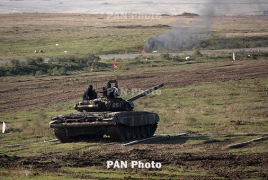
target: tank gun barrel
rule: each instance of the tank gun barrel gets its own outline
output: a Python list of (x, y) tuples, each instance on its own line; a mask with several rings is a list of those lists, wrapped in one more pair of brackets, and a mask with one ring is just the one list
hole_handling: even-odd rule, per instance
[(164, 86), (164, 83), (160, 84), (144, 91), (139, 94), (128, 99), (126, 101), (132, 102), (139, 98), (140, 98), (147, 95), (148, 94), (158, 89), (159, 89), (159, 88)]

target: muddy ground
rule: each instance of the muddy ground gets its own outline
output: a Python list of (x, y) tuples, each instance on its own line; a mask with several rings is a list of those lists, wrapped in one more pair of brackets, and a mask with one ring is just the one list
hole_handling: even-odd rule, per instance
[[(44, 172), (53, 172), (57, 173), (61, 172), (60, 168), (65, 167), (84, 167), (88, 168), (93, 166), (107, 171), (107, 161), (129, 161), (156, 162), (160, 162), (162, 165), (162, 169), (150, 169), (142, 172), (145, 177), (151, 176), (153, 171), (157, 177), (165, 179), (176, 179), (180, 178), (193, 179), (207, 179), (213, 178), (236, 179), (259, 178), (264, 179), (268, 178), (267, 172), (268, 166), (268, 152), (264, 153), (255, 153), (240, 155), (229, 153), (225, 145), (232, 143), (232, 140), (228, 140), (221, 142), (211, 141), (207, 141), (203, 144), (184, 147), (184, 142), (193, 137), (189, 136), (186, 136), (174, 139), (165, 139), (164, 141), (156, 142), (147, 142), (121, 148), (120, 143), (99, 142), (103, 148), (100, 150), (93, 150), (85, 152), (78, 151), (74, 151), (59, 153), (53, 153), (40, 156), (26, 157), (18, 157), (14, 156), (0, 155), (0, 167), (15, 169), (20, 167), (29, 168), (29, 167), (37, 173)], [(201, 148), (205, 149), (204, 152), (196, 153), (186, 152), (184, 151), (189, 148)], [(167, 174), (161, 175), (161, 171), (169, 166), (178, 167)], [(128, 167), (128, 172), (133, 173), (141, 171), (140, 169)], [(89, 178), (84, 174), (78, 174), (75, 178)], [(181, 176), (173, 172), (181, 172)], [(255, 146), (259, 144), (252, 144), (248, 146)], [(131, 175), (124, 179), (130, 179)]]

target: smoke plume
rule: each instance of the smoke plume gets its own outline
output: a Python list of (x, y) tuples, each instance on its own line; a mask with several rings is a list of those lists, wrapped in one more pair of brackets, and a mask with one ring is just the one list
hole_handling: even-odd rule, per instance
[(173, 25), (171, 29), (166, 31), (162, 34), (149, 37), (146, 41), (144, 48), (147, 52), (157, 51), (172, 50), (182, 50), (191, 49), (196, 46), (207, 36), (210, 31), (212, 23), (212, 18), (215, 14), (218, 7), (221, 6), (221, 8), (227, 9), (227, 5), (220, 4), (220, 0), (208, 0), (200, 10), (198, 13), (200, 16), (196, 17), (189, 25), (188, 27), (182, 27), (184, 19), (178, 19)]

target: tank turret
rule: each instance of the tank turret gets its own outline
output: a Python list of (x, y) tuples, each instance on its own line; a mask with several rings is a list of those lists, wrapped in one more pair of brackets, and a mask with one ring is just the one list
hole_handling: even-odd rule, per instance
[[(134, 106), (133, 101), (134, 101), (160, 88), (164, 86), (164, 84), (163, 83), (146, 90), (126, 100), (123, 99), (118, 97), (119, 96), (118, 83), (116, 80), (112, 80), (108, 82), (107, 87), (103, 87), (103, 96), (93, 100), (84, 100), (75, 104), (74, 107), (75, 110), (82, 112), (84, 111), (89, 112), (110, 111), (130, 111), (134, 109)], [(112, 83), (114, 83), (114, 86), (112, 86)]]

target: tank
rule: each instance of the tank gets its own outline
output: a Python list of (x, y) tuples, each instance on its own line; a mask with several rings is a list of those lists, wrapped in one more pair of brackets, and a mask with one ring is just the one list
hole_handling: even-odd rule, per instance
[(164, 84), (160, 84), (144, 91), (135, 96), (125, 100), (119, 97), (118, 87), (118, 83), (116, 80), (112, 80), (107, 83), (107, 86), (103, 88), (102, 96), (92, 100), (83, 100), (74, 104), (74, 109), (79, 112), (70, 114), (52, 117), (49, 127), (54, 128), (54, 134), (60, 142), (65, 143), (79, 141), (87, 141), (93, 139), (97, 139), (105, 137), (109, 138), (114, 141), (122, 141), (136, 139), (147, 138), (153, 136), (156, 130), (159, 119), (159, 116), (155, 113), (144, 111), (134, 111), (134, 101), (164, 86)]

